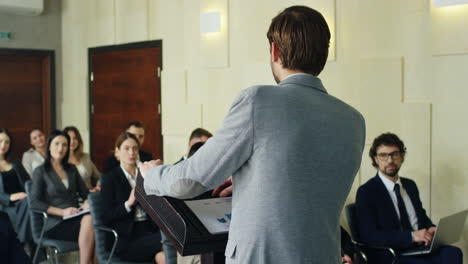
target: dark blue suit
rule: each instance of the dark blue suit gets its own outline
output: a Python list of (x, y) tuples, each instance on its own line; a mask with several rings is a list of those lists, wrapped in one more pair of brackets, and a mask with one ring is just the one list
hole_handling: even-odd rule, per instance
[[(411, 232), (400, 230), (400, 222), (397, 213), (387, 189), (378, 174), (358, 189), (356, 200), (356, 218), (358, 233), (362, 242), (377, 246), (391, 247), (395, 249), (403, 249), (413, 247)], [(424, 209), (421, 202), (418, 189), (415, 182), (409, 179), (400, 177), (401, 182), (409, 197), (412, 203), (416, 213), (418, 221), (418, 230), (422, 229), (426, 229), (434, 226)], [(452, 255), (456, 259), (445, 260), (437, 263), (461, 263), (461, 252), (458, 248), (447, 246), (436, 252), (426, 256), (408, 257), (400, 257), (400, 263), (434, 263), (432, 261), (441, 257), (440, 255)], [(391, 259), (388, 254), (382, 251), (369, 251), (368, 255), (370, 263), (389, 263)]]

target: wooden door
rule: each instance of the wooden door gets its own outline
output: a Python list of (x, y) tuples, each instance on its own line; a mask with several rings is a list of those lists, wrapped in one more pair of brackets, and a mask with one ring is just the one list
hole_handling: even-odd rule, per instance
[(16, 159), (21, 159), (22, 153), (30, 147), (29, 131), (33, 128), (39, 128), (43, 130), (48, 137), (51, 129), (55, 127), (54, 108), (53, 78), (54, 74), (54, 51), (0, 49), (0, 128), (6, 128), (11, 132), (14, 144), (12, 147), (11, 158)]
[(160, 82), (161, 58), (161, 41), (149, 42), (89, 49), (90, 64), (91, 142), (91, 150), (93, 159), (96, 165), (102, 171), (107, 157), (112, 154), (117, 136), (124, 130), (126, 125), (132, 121), (140, 121), (145, 127), (145, 140), (142, 150), (152, 153), (153, 158), (162, 158), (162, 141), (160, 105), (161, 101)]

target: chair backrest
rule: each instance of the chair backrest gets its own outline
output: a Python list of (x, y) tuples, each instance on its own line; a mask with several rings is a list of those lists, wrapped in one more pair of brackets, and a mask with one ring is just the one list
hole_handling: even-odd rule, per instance
[(90, 205), (90, 212), (92, 217), (95, 235), (96, 251), (98, 258), (100, 262), (108, 258), (109, 254), (108, 248), (106, 242), (108, 237), (106, 232), (96, 228), (97, 226), (101, 227), (105, 227), (103, 220), (103, 216), (106, 212), (106, 208), (103, 206), (99, 190), (95, 192), (90, 192), (88, 196), (88, 200)]
[(352, 203), (347, 205), (346, 204), (345, 210), (348, 223), (350, 229), (351, 235), (354, 241), (359, 242), (360, 242), (357, 228), (356, 217), (356, 211), (355, 207), (356, 207), (354, 203)]
[(39, 243), (40, 236), (43, 226), (43, 217), (41, 214), (35, 213), (31, 210), (30, 190), (31, 190), (32, 181), (28, 180), (30, 181), (25, 182), (25, 191), (27, 195), (27, 201), (29, 209), (30, 221), (31, 226), (31, 230), (34, 242)]

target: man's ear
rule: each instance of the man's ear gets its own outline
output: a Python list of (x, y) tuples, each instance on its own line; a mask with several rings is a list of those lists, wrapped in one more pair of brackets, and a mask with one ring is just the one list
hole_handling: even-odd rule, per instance
[(279, 50), (275, 43), (273, 41), (271, 44), (271, 62), (278, 62), (280, 61), (279, 54)]

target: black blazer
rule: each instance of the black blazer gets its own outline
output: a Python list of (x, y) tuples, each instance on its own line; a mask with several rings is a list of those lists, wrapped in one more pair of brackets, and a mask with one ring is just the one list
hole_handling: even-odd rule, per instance
[[(114, 170), (114, 168), (119, 167), (120, 167), (120, 162), (116, 159), (114, 155), (113, 155), (111, 156), (110, 156), (106, 159), (104, 168), (104, 173), (108, 173)], [(140, 150), (139, 153), (139, 157), (141, 162), (149, 161), (153, 160), (152, 154), (148, 152), (145, 152)]]
[[(400, 223), (397, 213), (390, 196), (384, 184), (378, 175), (377, 175), (358, 188), (356, 199), (356, 219), (359, 237), (362, 242), (378, 246), (386, 246), (398, 249), (412, 247), (412, 237), (411, 232), (405, 232), (400, 230)], [(408, 194), (415, 210), (418, 221), (418, 229), (428, 228), (434, 226), (432, 222), (426, 213), (423, 207), (419, 196), (419, 192), (415, 182), (406, 178), (400, 177), (401, 183)]]
[[(24, 168), (21, 162), (19, 161), (13, 161), (12, 164), (13, 168), (16, 173), (19, 182), (22, 188), (22, 192), (25, 192), (24, 187), (25, 182), (31, 179), (29, 175)], [(12, 202), (11, 204), (10, 198), (10, 194), (5, 193), (5, 187), (3, 181), (3, 179), (0, 171), (0, 210), (2, 210), (6, 207), (14, 206)]]
[[(77, 207), (79, 206), (78, 199), (78, 195), (84, 200), (86, 200), (89, 191), (81, 177), (75, 166), (70, 164), (65, 170), (68, 178), (69, 185), (68, 189), (65, 187), (60, 178), (52, 168), (50, 170), (46, 170), (44, 164), (35, 169), (33, 173), (33, 179), (30, 193), (31, 209), (47, 212), (48, 207), (51, 206), (60, 208)], [(50, 230), (53, 227), (58, 224), (63, 220), (62, 217), (50, 215), (47, 224), (46, 231)]]
[(130, 237), (134, 223), (135, 211), (133, 208), (129, 214), (124, 205), (128, 198), (132, 189), (122, 169), (119, 166), (111, 171), (101, 176), (101, 195), (104, 208), (108, 208), (107, 212), (103, 216), (104, 223), (116, 230), (119, 235), (125, 238)]
[(2, 262), (9, 263), (31, 263), (30, 259), (25, 252), (23, 248), (18, 240), (15, 232), (7, 214), (3, 212), (0, 212), (0, 259), (2, 259)]

